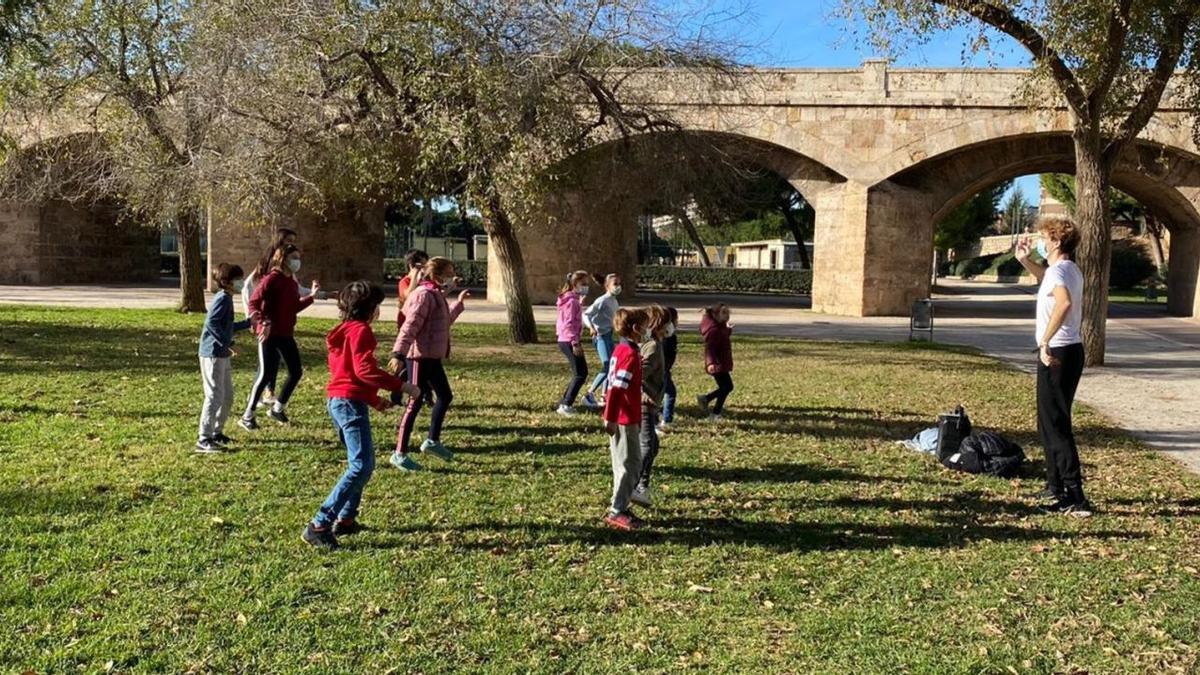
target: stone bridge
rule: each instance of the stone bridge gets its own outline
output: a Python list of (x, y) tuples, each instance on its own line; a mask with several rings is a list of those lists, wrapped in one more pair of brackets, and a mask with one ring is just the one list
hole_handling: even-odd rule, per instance
[[(816, 209), (813, 302), (817, 311), (849, 315), (907, 314), (912, 300), (929, 295), (934, 223), (956, 206), (991, 184), (1030, 173), (1074, 171), (1069, 114), (1064, 108), (1030, 109), (1017, 100), (1027, 75), (1019, 70), (893, 69), (884, 62), (868, 62), (860, 69), (757, 70), (739, 75), (725, 87), (672, 71), (654, 76), (654, 100), (693, 133), (751, 148), (757, 161), (790, 181)], [(601, 190), (584, 182), (556, 193), (519, 231), (535, 301), (550, 301), (565, 272), (576, 269), (636, 275), (637, 218), (650, 212), (654, 198), (637, 172), (612, 166)], [(1200, 316), (1197, 278), (1200, 265), (1200, 151), (1192, 139), (1191, 115), (1168, 101), (1120, 161), (1113, 183), (1151, 208), (1170, 228), (1169, 306), (1175, 314)], [(79, 238), (97, 246), (121, 243), (121, 237), (98, 237), (92, 234), (111, 220), (60, 205), (19, 208), (0, 205), (0, 282), (57, 283), (54, 271), (72, 264), (70, 256), (86, 254), (87, 245), (64, 246), (64, 240)], [(380, 278), (383, 235), (382, 208), (339, 205), (318, 214), (298, 214), (294, 220), (307, 251), (305, 274), (317, 274), (327, 286), (352, 278)], [(210, 261), (251, 264), (269, 235), (238, 222), (213, 220), (209, 224)], [(491, 301), (504, 300), (494, 259), (488, 291)], [(134, 255), (140, 242), (113, 251)]]
[[(765, 166), (785, 177), (815, 208), (813, 304), (816, 311), (849, 315), (907, 314), (912, 301), (930, 292), (934, 224), (982, 188), (1026, 174), (1075, 170), (1069, 113), (1065, 108), (1031, 109), (1017, 101), (1027, 75), (1021, 70), (890, 69), (885, 62), (867, 62), (862, 69), (816, 70), (757, 70), (724, 89), (686, 77), (666, 74), (657, 78), (656, 102), (692, 131), (749, 143)], [(1200, 248), (1200, 153), (1192, 139), (1191, 115), (1167, 103), (1120, 161), (1113, 183), (1151, 208), (1170, 228), (1169, 306), (1175, 314), (1200, 316), (1200, 298), (1196, 293)], [(626, 189), (596, 204), (585, 187), (558, 198), (545, 215), (520, 232), (536, 299), (547, 301), (565, 271), (578, 268), (633, 273), (636, 268), (636, 233), (632, 220), (645, 202), (635, 175)], [(494, 281), (489, 294), (495, 297), (502, 291)]]

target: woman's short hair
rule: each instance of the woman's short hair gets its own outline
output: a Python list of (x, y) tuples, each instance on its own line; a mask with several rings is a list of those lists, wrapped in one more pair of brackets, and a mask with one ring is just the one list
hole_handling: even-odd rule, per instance
[(347, 284), (339, 293), (337, 301), (340, 317), (342, 321), (354, 320), (365, 321), (372, 318), (377, 307), (386, 299), (382, 288), (365, 280), (359, 280)]
[(1080, 240), (1078, 229), (1072, 219), (1063, 215), (1048, 215), (1040, 218), (1037, 224), (1037, 229), (1046, 237), (1055, 241), (1059, 242), (1059, 252), (1068, 257), (1073, 257)]

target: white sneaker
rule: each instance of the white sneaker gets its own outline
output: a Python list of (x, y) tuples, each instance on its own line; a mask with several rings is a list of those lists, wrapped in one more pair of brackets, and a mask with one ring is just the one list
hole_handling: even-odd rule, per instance
[(556, 410), (557, 414), (568, 417), (575, 416), (576, 414), (575, 410), (570, 406), (564, 404), (560, 404)]
[(723, 418), (722, 415), (713, 413), (709, 415), (708, 421), (714, 423), (722, 421)]
[(639, 485), (635, 489), (630, 497), (631, 501), (642, 506), (648, 507), (652, 506), (651, 492), (649, 487), (644, 487)]
[(656, 430), (659, 435), (662, 435), (670, 432), (673, 426), (669, 423), (663, 422), (657, 426)]

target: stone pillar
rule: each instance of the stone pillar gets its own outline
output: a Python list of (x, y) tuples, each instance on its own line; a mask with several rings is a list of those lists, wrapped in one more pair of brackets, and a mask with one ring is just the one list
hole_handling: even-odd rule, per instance
[[(614, 200), (599, 203), (585, 192), (572, 190), (548, 197), (545, 206), (518, 226), (517, 233), (525, 263), (531, 299), (534, 304), (554, 304), (559, 289), (568, 273), (577, 270), (587, 270), (602, 279), (604, 275), (614, 272), (622, 276), (627, 296), (632, 296), (636, 285), (637, 263), (637, 210)], [(493, 245), (488, 245), (488, 302), (503, 304), (506, 300)], [(599, 286), (594, 283), (592, 297), (598, 295)]]
[(831, 186), (816, 195), (814, 202), (816, 213), (814, 253), (813, 309), (818, 312), (852, 316), (907, 315), (914, 300), (930, 296), (933, 247), (932, 211), (925, 196), (915, 190), (884, 182), (868, 188), (852, 181)]
[(1178, 316), (1200, 318), (1200, 288), (1197, 283), (1200, 276), (1200, 231), (1195, 228), (1181, 228), (1171, 232), (1170, 242), (1168, 282), (1168, 312)]
[(383, 282), (384, 228), (385, 206), (365, 203), (332, 205), (322, 213), (308, 212), (300, 214), (274, 225), (248, 225), (231, 217), (211, 213), (208, 224), (209, 270), (223, 262), (241, 265), (248, 275), (273, 237), (276, 227), (288, 227), (296, 231), (303, 258), (303, 266), (299, 276), (303, 284), (317, 278), (325, 290), (333, 294), (348, 282), (361, 279), (379, 283)]

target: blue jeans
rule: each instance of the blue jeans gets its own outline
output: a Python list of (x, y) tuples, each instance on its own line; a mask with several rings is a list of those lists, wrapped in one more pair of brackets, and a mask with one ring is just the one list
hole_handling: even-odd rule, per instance
[(669, 424), (673, 422), (674, 412), (677, 396), (677, 390), (670, 369), (666, 369), (664, 375), (664, 393), (662, 411), (662, 422)]
[(610, 332), (605, 334), (601, 334), (592, 339), (596, 348), (600, 364), (598, 372), (595, 378), (589, 388), (588, 392), (593, 393), (601, 389), (605, 384), (607, 380), (610, 359), (614, 349), (613, 334)]
[(364, 402), (340, 398), (330, 398), (327, 406), (341, 443), (346, 447), (348, 464), (347, 468), (315, 516), (313, 522), (319, 526), (328, 526), (335, 520), (351, 520), (356, 517), (364, 488), (373, 473), (375, 460), (368, 405)]

